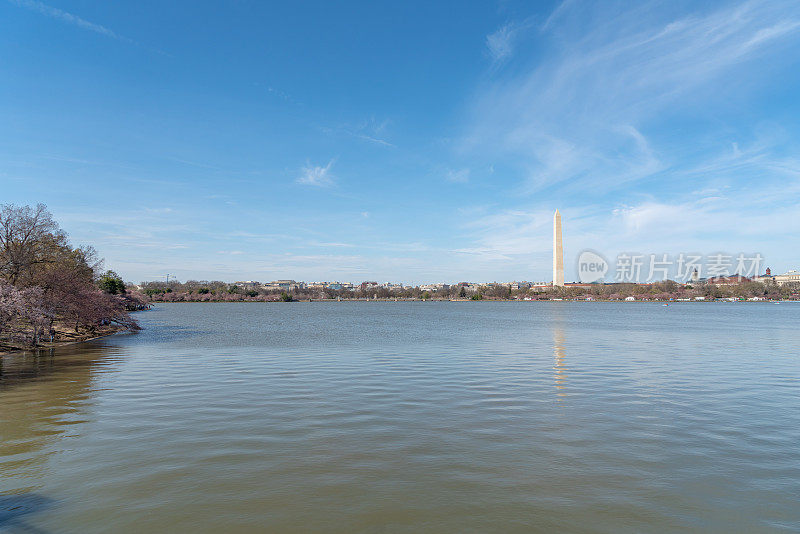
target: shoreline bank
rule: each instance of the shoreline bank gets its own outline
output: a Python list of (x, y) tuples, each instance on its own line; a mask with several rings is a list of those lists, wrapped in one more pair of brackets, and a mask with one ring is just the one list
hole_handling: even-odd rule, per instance
[(55, 349), (67, 346), (83, 343), (127, 331), (129, 329), (119, 326), (114, 326), (110, 327), (105, 327), (92, 334), (77, 334), (71, 339), (59, 341), (41, 343), (37, 346), (33, 347), (17, 344), (4, 344), (0, 345), (0, 357), (6, 356), (10, 356), (28, 352), (32, 353), (47, 350)]

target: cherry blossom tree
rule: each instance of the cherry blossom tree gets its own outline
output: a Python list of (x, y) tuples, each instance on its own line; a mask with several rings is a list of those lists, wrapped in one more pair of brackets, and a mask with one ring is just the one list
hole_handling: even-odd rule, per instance
[(77, 333), (82, 329), (91, 333), (101, 326), (113, 324), (132, 329), (138, 329), (136, 322), (129, 314), (129, 310), (142, 309), (146, 304), (144, 296), (137, 292), (127, 292), (123, 281), (111, 270), (101, 275), (102, 262), (92, 247), (72, 247), (63, 232), (44, 205), (40, 204), (35, 207), (7, 205), (0, 206), (0, 336), (29, 339), (35, 347), (44, 336), (53, 337), (55, 323), (69, 323)]

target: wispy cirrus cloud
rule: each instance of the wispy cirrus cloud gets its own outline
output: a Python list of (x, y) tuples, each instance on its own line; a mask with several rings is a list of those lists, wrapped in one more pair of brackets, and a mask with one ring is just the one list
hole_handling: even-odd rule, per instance
[[(508, 61), (514, 49), (511, 44), (525, 32), (532, 33), (554, 52), (531, 60), (527, 69), (518, 65), (513, 74), (500, 74), (482, 89), (474, 104), (472, 127), (462, 144), (463, 152), (513, 161), (526, 177), (526, 188), (531, 192), (554, 186), (574, 190), (619, 188), (675, 167), (676, 163), (685, 161), (684, 153), (699, 152), (697, 142), (713, 142), (713, 136), (693, 142), (685, 135), (686, 152), (676, 143), (666, 148), (656, 141), (663, 123), (675, 117), (685, 121), (688, 114), (702, 112), (706, 104), (720, 105), (720, 87), (732, 99), (741, 98), (759, 79), (747, 77), (744, 70), (758, 57), (770, 57), (776, 65), (790, 60), (779, 55), (800, 38), (800, 15), (794, 2), (777, 0), (769, 3), (745, 2), (712, 11), (702, 10), (676, 18), (659, 2), (613, 9), (604, 4), (561, 3), (543, 27), (518, 29), (508, 23), (486, 40), (494, 59)], [(524, 66), (526, 50), (519, 49), (513, 58)]]
[(391, 121), (387, 119), (380, 121), (373, 116), (357, 125), (349, 133), (354, 136), (383, 146), (394, 147), (395, 145), (385, 139), (387, 128)]
[[(698, 5), (690, 12), (677, 15), (662, 2), (637, 4), (581, 3), (565, 0), (539, 26), (512, 33), (513, 25), (503, 25), (487, 44), (495, 61), (514, 63), (512, 70), (491, 68), (489, 80), (477, 92), (458, 155), (474, 167), (501, 161), (517, 175), (516, 202), (465, 214), (462, 227), (466, 244), (455, 252), (497, 268), (548, 273), (553, 209), (561, 207), (568, 256), (588, 247), (612, 255), (623, 249), (657, 253), (701, 251), (708, 254), (718, 249), (759, 251), (788, 268), (793, 260), (780, 243), (791, 242), (797, 230), (800, 167), (790, 135), (782, 134), (781, 118), (752, 120), (752, 116), (764, 117), (757, 99), (782, 71), (792, 67), (800, 37), (800, 15), (795, 2), (780, 0), (768, 3), (745, 1), (714, 8)], [(523, 43), (536, 41), (537, 50), (527, 50)]]
[(66, 11), (56, 8), (35, 0), (8, 0), (12, 3), (21, 7), (26, 8), (44, 15), (78, 27), (87, 30), (115, 39), (129, 43), (136, 44), (132, 39), (119, 34), (108, 28), (99, 24), (93, 23)]
[(254, 86), (265, 89), (267, 93), (290, 104), (302, 107), (303, 103), (299, 101), (287, 92), (273, 86), (266, 82), (261, 82), (257, 81), (252, 83)]
[(563, 0), (550, 14), (541, 26), (541, 31), (546, 31), (554, 24), (558, 21), (561, 16), (574, 2), (574, 0)]
[(386, 131), (390, 121), (386, 119), (382, 121), (378, 121), (374, 116), (355, 124), (346, 124), (335, 128), (325, 127), (320, 129), (327, 133), (343, 133), (349, 136), (382, 146), (389, 147), (396, 147), (396, 145), (386, 139)]
[(446, 181), (453, 183), (468, 183), (470, 176), (470, 168), (461, 168), (463, 169), (455, 170), (451, 169), (447, 171), (445, 177)]
[[(569, 277), (575, 276), (573, 263), (581, 250), (594, 249), (611, 259), (621, 252), (677, 255), (681, 253), (709, 254), (721, 251), (733, 254), (741, 252), (762, 253), (767, 263), (782, 269), (795, 268), (796, 256), (784, 248), (800, 230), (800, 218), (795, 203), (782, 201), (781, 197), (796, 197), (799, 191), (773, 187), (766, 191), (737, 191), (732, 189), (696, 191), (679, 200), (667, 201), (651, 198), (614, 207), (562, 204), (565, 258)], [(487, 269), (537, 273), (544, 279), (549, 279), (553, 211), (541, 209), (500, 209), (478, 214), (464, 223), (465, 241), (472, 244), (452, 251), (468, 258), (471, 265), (485, 265)]]
[(296, 182), (305, 185), (319, 187), (328, 187), (334, 184), (333, 177), (331, 173), (331, 169), (335, 161), (333, 158), (324, 166), (313, 165), (309, 163), (301, 169), (301, 175), (297, 178)]
[(487, 50), (495, 66), (499, 65), (508, 60), (513, 56), (517, 43), (520, 38), (531, 26), (531, 21), (527, 19), (519, 22), (509, 22), (500, 27), (486, 37), (486, 44)]
[(336, 242), (329, 242), (311, 241), (306, 244), (311, 247), (340, 248), (354, 248), (356, 245), (350, 243)]
[(174, 57), (170, 54), (160, 49), (144, 45), (105, 26), (91, 22), (79, 16), (36, 0), (7, 0), (13, 4), (34, 11), (48, 17), (55, 19), (82, 29), (90, 31), (116, 40), (133, 45), (163, 56)]
[(511, 55), (513, 51), (513, 40), (516, 32), (512, 25), (506, 24), (491, 34), (486, 37), (486, 44), (489, 54), (495, 62), (503, 61)]

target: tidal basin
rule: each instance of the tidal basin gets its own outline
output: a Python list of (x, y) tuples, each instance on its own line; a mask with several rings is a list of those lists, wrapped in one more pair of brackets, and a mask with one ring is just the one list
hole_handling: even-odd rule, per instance
[(794, 532), (800, 522), (800, 303), (685, 303), (471, 302), (320, 302), (306, 303), (161, 304), (136, 316), (145, 330), (42, 353), (3, 357), (0, 378), (0, 532), (90, 533), (163, 532), (632, 532), (653, 531)]

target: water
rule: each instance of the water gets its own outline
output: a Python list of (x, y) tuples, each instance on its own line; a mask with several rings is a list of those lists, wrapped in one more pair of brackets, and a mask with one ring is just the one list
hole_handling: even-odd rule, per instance
[(651, 531), (774, 532), (800, 530), (800, 303), (717, 303), (660, 305), (640, 303), (393, 303), (166, 304), (138, 315), (145, 330), (33, 356), (4, 357), (0, 385), (0, 531), (49, 533), (136, 532), (521, 532), (542, 531), (631, 532)]

